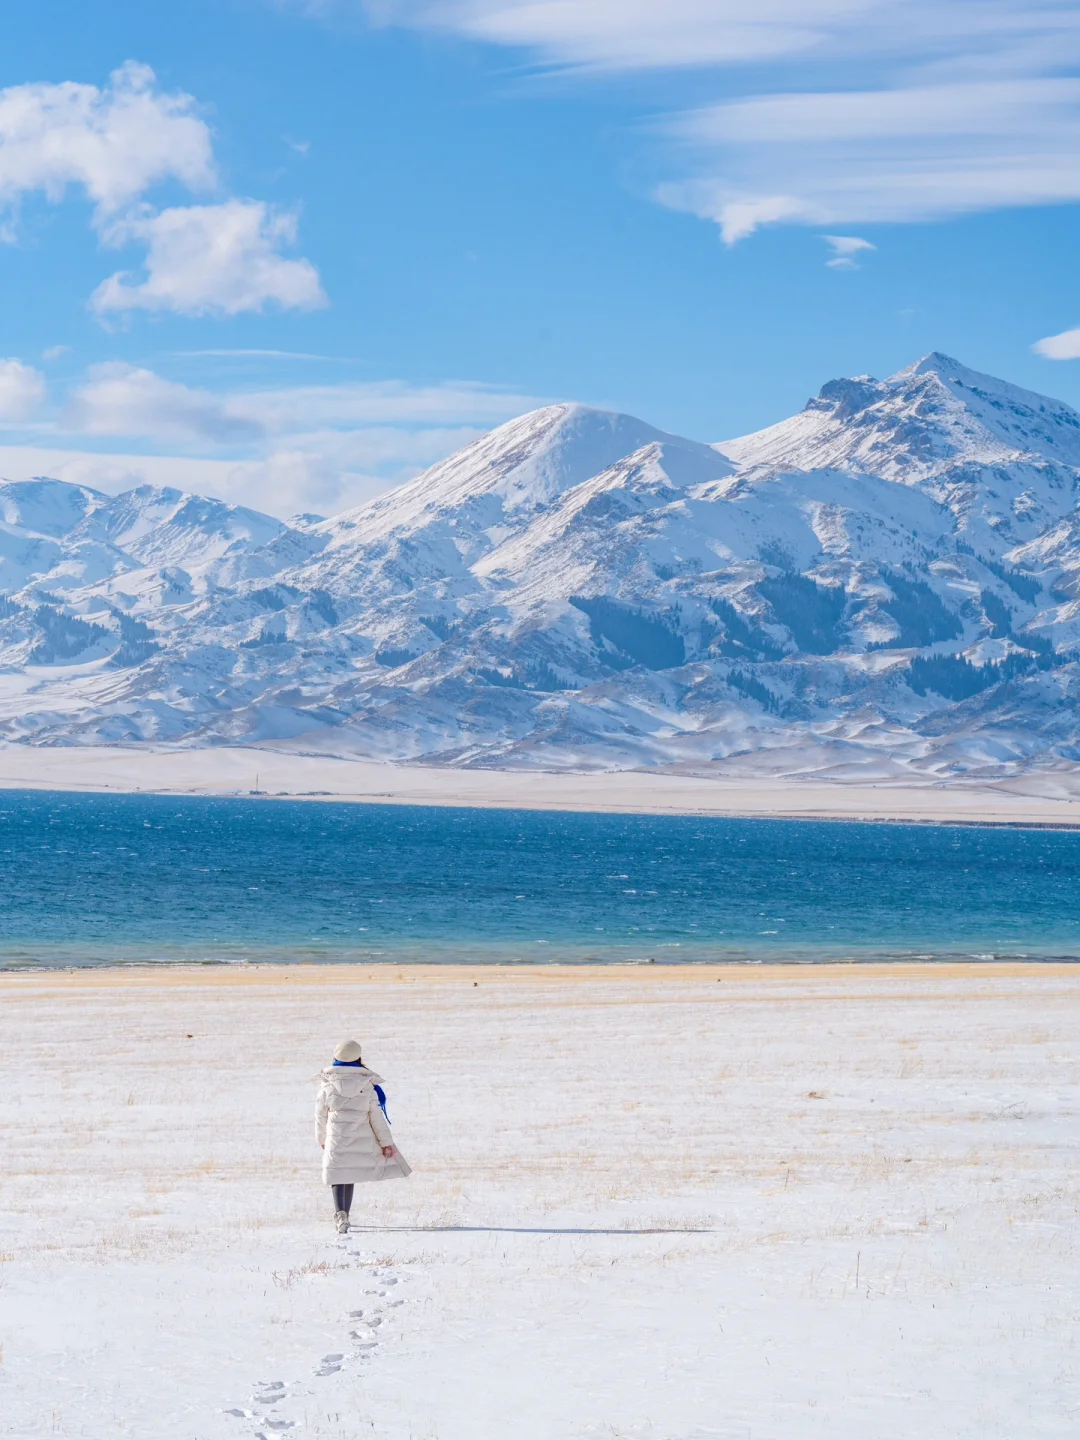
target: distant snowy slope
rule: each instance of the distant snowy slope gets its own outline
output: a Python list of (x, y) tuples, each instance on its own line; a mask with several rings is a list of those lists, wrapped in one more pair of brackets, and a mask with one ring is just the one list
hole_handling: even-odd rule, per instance
[(26, 481), (0, 480), (0, 522), (13, 530), (59, 539), (69, 534), (94, 508), (107, 501), (108, 496), (84, 486), (41, 477)]
[(0, 594), (17, 591), (33, 580), (52, 572), (56, 566), (72, 561), (77, 547), (68, 539), (88, 514), (109, 498), (87, 487), (45, 478), (17, 482), (0, 480)]
[(274, 541), (287, 529), (284, 523), (254, 510), (172, 489), (147, 485), (108, 499), (95, 506), (72, 532), (74, 538), (100, 540), (115, 546), (145, 565), (201, 566), (237, 548), (253, 549)]

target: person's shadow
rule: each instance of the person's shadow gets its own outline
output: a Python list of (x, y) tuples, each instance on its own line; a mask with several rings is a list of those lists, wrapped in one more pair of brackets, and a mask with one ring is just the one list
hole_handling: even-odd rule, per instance
[(350, 1223), (349, 1234), (362, 1232), (375, 1233), (397, 1232), (402, 1233), (502, 1233), (560, 1235), (595, 1235), (628, 1236), (689, 1234), (711, 1234), (717, 1232), (707, 1227), (663, 1228), (658, 1227), (635, 1229), (628, 1228), (544, 1227), (478, 1226), (454, 1225), (382, 1226)]

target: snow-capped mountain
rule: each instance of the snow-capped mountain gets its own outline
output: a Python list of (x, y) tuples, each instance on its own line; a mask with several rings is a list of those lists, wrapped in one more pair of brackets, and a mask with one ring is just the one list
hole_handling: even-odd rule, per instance
[(121, 743), (250, 744), (442, 764), (603, 768), (644, 765), (848, 774), (1005, 773), (1080, 760), (1080, 413), (934, 354), (882, 382), (863, 377), (828, 382), (799, 415), (756, 434), (710, 446), (663, 433), (634, 418), (571, 405), (551, 406), (504, 425), (397, 490), (338, 517), (279, 520), (218, 501), (145, 486), (115, 498), (53, 480), (0, 484), (0, 737), (37, 744)]

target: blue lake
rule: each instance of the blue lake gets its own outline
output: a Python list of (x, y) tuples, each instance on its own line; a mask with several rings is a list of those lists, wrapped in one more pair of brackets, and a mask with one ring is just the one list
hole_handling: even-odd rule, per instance
[(732, 959), (752, 961), (982, 957), (1080, 958), (1080, 833), (1026, 830), (586, 814), (247, 800), (4, 792), (0, 794), (0, 968), (104, 964), (143, 961), (650, 961), (669, 963)]

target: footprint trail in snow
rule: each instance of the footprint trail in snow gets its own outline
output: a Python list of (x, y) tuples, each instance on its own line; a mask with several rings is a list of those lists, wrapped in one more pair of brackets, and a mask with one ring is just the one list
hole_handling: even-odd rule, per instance
[(254, 1423), (251, 1440), (270, 1440), (295, 1428), (300, 1422), (282, 1413), (279, 1407), (286, 1406), (289, 1399), (317, 1398), (323, 1388), (321, 1383), (356, 1363), (373, 1359), (385, 1332), (383, 1326), (393, 1317), (392, 1312), (405, 1302), (399, 1298), (389, 1298), (400, 1281), (390, 1273), (377, 1273), (372, 1277), (375, 1286), (364, 1291), (364, 1305), (347, 1312), (343, 1324), (350, 1349), (325, 1353), (312, 1368), (310, 1381), (269, 1380), (257, 1382), (247, 1403), (226, 1408), (225, 1414)]

